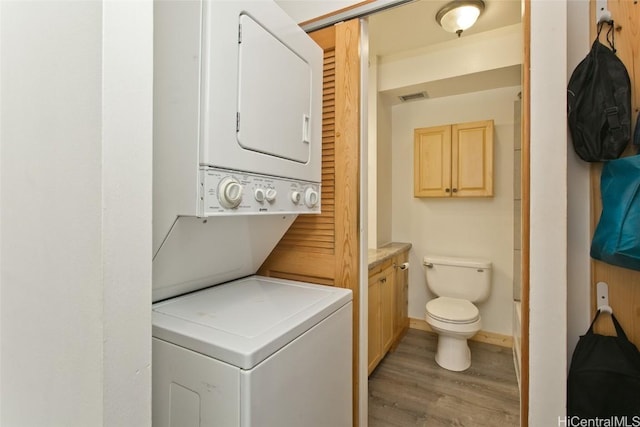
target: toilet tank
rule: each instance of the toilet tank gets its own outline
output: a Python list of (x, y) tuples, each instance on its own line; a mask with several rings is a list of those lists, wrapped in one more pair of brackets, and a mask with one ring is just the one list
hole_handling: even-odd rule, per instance
[(423, 260), (428, 288), (438, 296), (443, 296), (464, 299), (474, 302), (479, 302), (485, 300), (488, 296), (490, 291), (491, 275), (491, 262), (483, 259), (447, 257), (443, 256), (425, 256)]

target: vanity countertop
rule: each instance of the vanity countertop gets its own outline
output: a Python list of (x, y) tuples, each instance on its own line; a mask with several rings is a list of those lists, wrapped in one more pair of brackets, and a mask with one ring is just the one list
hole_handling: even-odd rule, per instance
[(402, 252), (407, 251), (412, 247), (412, 243), (392, 242), (380, 248), (374, 249), (368, 249), (368, 268), (371, 269), (380, 264), (386, 260)]

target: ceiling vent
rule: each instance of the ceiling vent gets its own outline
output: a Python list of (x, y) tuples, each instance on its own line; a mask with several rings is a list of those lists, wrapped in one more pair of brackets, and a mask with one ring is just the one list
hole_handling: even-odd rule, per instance
[(422, 91), (422, 92), (415, 93), (404, 95), (399, 96), (400, 100), (403, 102), (413, 101), (418, 100), (425, 99), (429, 98), (426, 92)]

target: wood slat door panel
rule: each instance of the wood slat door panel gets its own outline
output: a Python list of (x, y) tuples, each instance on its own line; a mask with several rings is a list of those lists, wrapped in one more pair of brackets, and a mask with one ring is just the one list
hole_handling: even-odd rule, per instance
[(346, 288), (353, 290), (353, 425), (358, 426), (359, 296), (359, 226), (360, 140), (360, 21), (353, 19), (309, 34), (324, 49), (323, 86), (321, 214), (299, 216), (258, 271), (258, 274)]
[(286, 274), (295, 274), (314, 282), (334, 285), (335, 268), (327, 268), (326, 264), (323, 271), (317, 270), (313, 257), (298, 256), (294, 259), (289, 252), (321, 254), (335, 256), (335, 177), (336, 173), (335, 152), (335, 49), (325, 49), (324, 56), (323, 90), (322, 145), (322, 168), (321, 211), (320, 215), (302, 215), (297, 218), (262, 267), (260, 273), (273, 276), (282, 277)]

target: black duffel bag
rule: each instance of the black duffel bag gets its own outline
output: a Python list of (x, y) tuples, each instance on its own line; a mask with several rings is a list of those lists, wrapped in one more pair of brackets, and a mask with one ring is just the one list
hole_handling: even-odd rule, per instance
[(588, 55), (575, 69), (568, 83), (567, 98), (568, 123), (575, 151), (584, 161), (597, 162), (615, 159), (620, 156), (631, 139), (631, 85), (629, 75), (624, 64), (615, 54), (613, 22), (611, 22), (607, 40), (611, 49), (600, 43), (599, 38), (604, 23), (598, 24), (598, 34)]
[(634, 344), (630, 342), (614, 315), (610, 314), (618, 336), (606, 336), (593, 333), (593, 325), (600, 314), (599, 310), (585, 335), (581, 336), (574, 351), (568, 375), (567, 390), (567, 415), (589, 419), (617, 416), (640, 416), (640, 353)]

